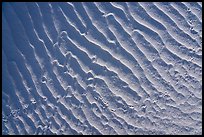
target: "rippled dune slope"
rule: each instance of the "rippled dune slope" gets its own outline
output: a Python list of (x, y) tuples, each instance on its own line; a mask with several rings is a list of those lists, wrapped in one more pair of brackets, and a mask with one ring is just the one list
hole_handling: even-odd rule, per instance
[(45, 2), (39, 3), (2, 3), (2, 76), (2, 134), (58, 134), (73, 135), (83, 134), (128, 135), (153, 134), (159, 135), (166, 134), (202, 134), (202, 2), (170, 3), (142, 3), (110, 2), (100, 3), (96, 2), (80, 3), (69, 2), (57, 3), (49, 3)]

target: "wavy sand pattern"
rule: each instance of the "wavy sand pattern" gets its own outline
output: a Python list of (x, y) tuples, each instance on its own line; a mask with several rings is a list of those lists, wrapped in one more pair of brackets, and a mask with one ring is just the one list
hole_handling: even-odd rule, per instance
[(2, 130), (3, 134), (99, 134), (117, 134), (121, 135), (132, 134), (138, 135), (143, 134), (202, 134), (202, 35), (202, 3), (197, 2), (171, 3), (136, 3), (116, 2), (96, 3), (92, 2), (86, 3), (36, 3), (3, 3), (2, 22), (3, 41), (2, 54), (3, 69), (2, 103)]

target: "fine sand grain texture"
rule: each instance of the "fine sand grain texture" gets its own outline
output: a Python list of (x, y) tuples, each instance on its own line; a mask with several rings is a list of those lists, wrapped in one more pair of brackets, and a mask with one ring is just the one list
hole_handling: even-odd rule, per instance
[(50, 135), (54, 134), (73, 135), (101, 135), (173, 135), (202, 135), (202, 2), (196, 2), (160, 2), (144, 2), (139, 3), (133, 2), (91, 2), (77, 3), (73, 2), (37, 3), (33, 2), (27, 3), (9, 3), (3, 2), (2, 7), (2, 76), (2, 135), (27, 135), (38, 134)]

